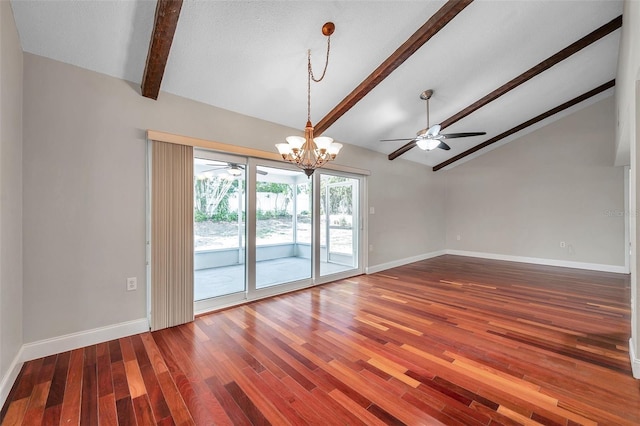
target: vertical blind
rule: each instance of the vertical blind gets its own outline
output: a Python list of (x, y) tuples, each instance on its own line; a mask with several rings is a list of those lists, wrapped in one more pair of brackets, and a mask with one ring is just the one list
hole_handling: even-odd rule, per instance
[(194, 254), (193, 235), (193, 147), (169, 143), (153, 141), (151, 147), (152, 151), (151, 158), (151, 330), (157, 330), (193, 321), (194, 316), (193, 301)]

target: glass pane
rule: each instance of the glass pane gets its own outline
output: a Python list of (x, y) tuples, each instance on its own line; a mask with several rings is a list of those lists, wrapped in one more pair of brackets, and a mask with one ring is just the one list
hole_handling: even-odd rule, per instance
[(357, 261), (358, 221), (358, 179), (323, 174), (321, 179), (321, 276), (351, 269), (358, 267)]
[(296, 199), (296, 244), (311, 244), (312, 229), (311, 202), (312, 191), (310, 182), (297, 184)]
[[(256, 180), (256, 288), (260, 288), (311, 278), (311, 251), (310, 247), (311, 231), (309, 200), (305, 204), (304, 199), (310, 196), (311, 189), (309, 181), (303, 172), (262, 166), (258, 166)], [(304, 223), (305, 212), (308, 217), (308, 224)]]
[(200, 158), (194, 158), (194, 297), (196, 301), (245, 291), (245, 236), (246, 232), (245, 219), (245, 166), (241, 164)]

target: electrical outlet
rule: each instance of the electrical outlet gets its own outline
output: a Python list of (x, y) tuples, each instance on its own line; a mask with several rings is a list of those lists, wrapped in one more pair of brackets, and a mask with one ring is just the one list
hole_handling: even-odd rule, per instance
[(458, 240), (456, 241), (460, 241), (461, 239), (461, 235), (457, 235), (456, 239)]
[(135, 277), (129, 277), (131, 278), (127, 278), (127, 291), (133, 291), (137, 289), (137, 278)]
[(369, 207), (369, 212), (371, 215), (375, 214), (375, 208), (373, 207)]
[(371, 244), (369, 246), (369, 251), (372, 252), (374, 251), (374, 246), (375, 245)]
[(566, 248), (566, 243), (565, 241), (561, 241), (560, 244), (560, 248)]

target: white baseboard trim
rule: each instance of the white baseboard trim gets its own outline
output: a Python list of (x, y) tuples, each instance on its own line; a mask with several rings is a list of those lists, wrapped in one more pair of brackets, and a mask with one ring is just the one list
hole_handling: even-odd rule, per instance
[(448, 249), (444, 251), (447, 254), (497, 260), (509, 261), (551, 266), (555, 266), (579, 269), (618, 273), (629, 274), (624, 265), (611, 265), (590, 263), (551, 259), (538, 258), (498, 254)]
[(369, 266), (365, 269), (365, 274), (371, 274), (412, 263), (432, 258), (446, 254), (446, 250), (439, 250), (441, 251), (436, 251), (398, 260), (377, 265)]
[(640, 359), (636, 358), (634, 347), (633, 340), (631, 337), (629, 340), (629, 354), (632, 370), (633, 377), (637, 379), (640, 379)]
[(22, 358), (22, 347), (16, 355), (13, 360), (8, 370), (5, 374), (0, 381), (0, 408), (4, 406), (4, 404), (15, 381), (22, 367), (23, 363), (21, 360)]
[(24, 344), (21, 350), (22, 355), (20, 361), (27, 361), (83, 347), (124, 337), (149, 331), (149, 324), (147, 318), (139, 319), (83, 331)]

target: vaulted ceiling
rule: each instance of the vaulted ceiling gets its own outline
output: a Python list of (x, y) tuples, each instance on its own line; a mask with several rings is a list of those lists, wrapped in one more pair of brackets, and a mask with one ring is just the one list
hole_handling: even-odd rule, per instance
[[(337, 28), (331, 39), (331, 57), (325, 80), (312, 86), (312, 121), (334, 139), (431, 166), (436, 170), (453, 166), (613, 93), (620, 35), (622, 1), (419, 1), (184, 1), (179, 9), (177, 25), (165, 14), (156, 19), (156, 1), (11, 0), (24, 52), (40, 55), (145, 85), (145, 90), (161, 84), (161, 90), (240, 113), (302, 130), (306, 120), (306, 53), (311, 48), (314, 69), (321, 72), (327, 43), (320, 30), (324, 22), (333, 21)], [(404, 141), (382, 143), (381, 139), (410, 138), (426, 126), (425, 102), (418, 97), (426, 88), (435, 90), (430, 102), (431, 124), (440, 123), (450, 132), (486, 131), (487, 135), (447, 140), (452, 150), (423, 151)], [(160, 60), (168, 54), (165, 67), (156, 60), (145, 68), (150, 46)], [(176, 29), (169, 51), (166, 35)], [(157, 44), (149, 44), (155, 27)]]

